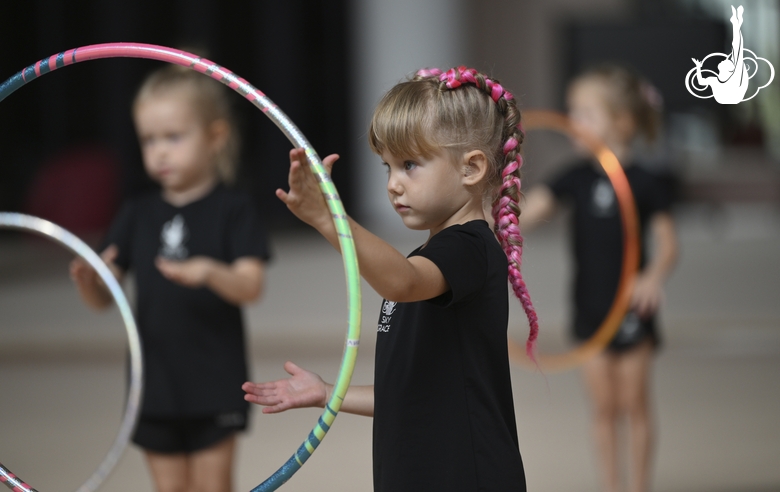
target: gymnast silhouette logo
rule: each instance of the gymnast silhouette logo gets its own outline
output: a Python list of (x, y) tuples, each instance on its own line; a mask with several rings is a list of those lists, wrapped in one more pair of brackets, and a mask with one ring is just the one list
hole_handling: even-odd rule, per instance
[[(737, 104), (751, 99), (757, 95), (760, 90), (766, 87), (774, 80), (774, 68), (770, 62), (744, 47), (743, 37), (741, 31), (743, 20), (743, 6), (739, 6), (736, 11), (732, 5), (732, 16), (730, 20), (733, 28), (732, 51), (729, 55), (721, 53), (714, 53), (710, 54), (700, 61), (692, 59), (696, 66), (687, 73), (685, 80), (687, 90), (696, 97), (705, 99), (713, 96), (719, 104)], [(745, 97), (748, 90), (749, 81), (757, 74), (759, 67), (759, 60), (765, 62), (770, 71), (769, 80), (763, 85), (758, 87), (749, 97)], [(717, 74), (712, 70), (702, 68), (703, 64), (711, 57), (723, 58), (717, 66), (718, 70)], [(712, 89), (712, 94), (703, 96), (695, 92), (706, 92), (708, 87)], [(705, 78), (702, 74), (713, 74)]]
[(385, 300), (383, 306), (382, 311), (385, 316), (390, 316), (394, 313), (396, 308), (397, 302)]
[(164, 224), (162, 230), (160, 237), (162, 243), (159, 253), (164, 258), (179, 260), (187, 257), (188, 251), (184, 244), (189, 237), (189, 233), (183, 218), (179, 213), (174, 218)]

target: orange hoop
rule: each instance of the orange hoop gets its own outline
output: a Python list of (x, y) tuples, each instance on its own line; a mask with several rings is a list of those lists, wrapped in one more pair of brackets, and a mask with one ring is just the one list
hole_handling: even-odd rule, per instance
[[(543, 110), (528, 110), (523, 112), (523, 127), (526, 132), (533, 130), (549, 130), (556, 131), (582, 143), (594, 154), (614, 188), (617, 199), (623, 232), (623, 259), (617, 293), (607, 315), (601, 325), (591, 338), (572, 350), (559, 354), (537, 354), (539, 365), (546, 371), (564, 371), (580, 365), (604, 349), (617, 332), (630, 304), (632, 289), (639, 263), (639, 233), (637, 213), (633, 196), (626, 176), (616, 156), (601, 142), (592, 137), (576, 132), (565, 115), (556, 112)], [(525, 354), (525, 346), (508, 338), (510, 360), (523, 366), (535, 367)]]

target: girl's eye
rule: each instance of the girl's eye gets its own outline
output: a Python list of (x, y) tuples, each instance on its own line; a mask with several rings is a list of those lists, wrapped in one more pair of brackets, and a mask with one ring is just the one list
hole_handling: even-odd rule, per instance
[(416, 167), (417, 165), (415, 162), (411, 161), (405, 161), (404, 164), (404, 169), (408, 171)]

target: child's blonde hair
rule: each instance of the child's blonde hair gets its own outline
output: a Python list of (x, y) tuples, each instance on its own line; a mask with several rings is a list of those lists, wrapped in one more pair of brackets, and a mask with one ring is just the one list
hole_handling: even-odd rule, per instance
[(225, 122), (228, 128), (228, 134), (224, 144), (215, 157), (218, 175), (225, 184), (232, 184), (235, 180), (240, 147), (240, 138), (235, 128), (235, 124), (226, 90), (221, 84), (200, 73), (178, 65), (169, 65), (153, 72), (144, 80), (135, 97), (133, 104), (134, 113), (142, 101), (148, 97), (188, 91), (191, 98), (193, 107), (205, 126), (221, 120)]
[(624, 111), (628, 112), (635, 122), (638, 134), (644, 137), (649, 144), (655, 142), (660, 132), (663, 101), (659, 92), (651, 83), (642, 77), (636, 72), (624, 66), (611, 63), (605, 63), (587, 70), (571, 81), (570, 88), (583, 81), (597, 81), (605, 84), (605, 102), (609, 110), (614, 114)]
[(374, 152), (381, 155), (385, 150), (396, 156), (409, 157), (420, 155), (426, 158), (443, 148), (456, 157), (473, 150), (480, 150), (489, 158), (490, 168), (483, 192), (492, 200), (496, 234), (509, 260), (509, 280), (528, 317), (531, 328), (526, 351), (532, 356), (538, 332), (537, 316), (520, 272), (523, 242), (518, 225), (522, 158), (520, 151), (524, 136), (520, 122), (521, 114), (512, 95), (496, 81), (473, 69), (458, 67), (445, 72), (437, 69), (420, 70), (411, 80), (397, 84), (381, 100), (374, 113), (369, 131), (369, 144)]

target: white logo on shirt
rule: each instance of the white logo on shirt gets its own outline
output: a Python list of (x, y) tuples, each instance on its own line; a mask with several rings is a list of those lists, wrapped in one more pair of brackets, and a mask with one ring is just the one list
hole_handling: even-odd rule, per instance
[(162, 243), (159, 253), (163, 257), (171, 259), (185, 259), (188, 255), (188, 251), (184, 244), (189, 237), (189, 233), (183, 218), (179, 213), (174, 218), (164, 224), (161, 233), (160, 238)]
[(392, 314), (395, 312), (396, 308), (397, 302), (392, 301), (384, 300), (382, 308), (382, 314), (380, 317), (380, 322), (377, 327), (377, 332), (387, 333), (389, 331)]
[(595, 216), (603, 217), (613, 215), (615, 211), (615, 195), (611, 185), (606, 179), (598, 179), (594, 184), (592, 191), (592, 211)]
[(382, 311), (384, 315), (389, 316), (393, 316), (391, 315), (395, 312), (397, 302), (389, 301), (385, 300), (383, 306)]

